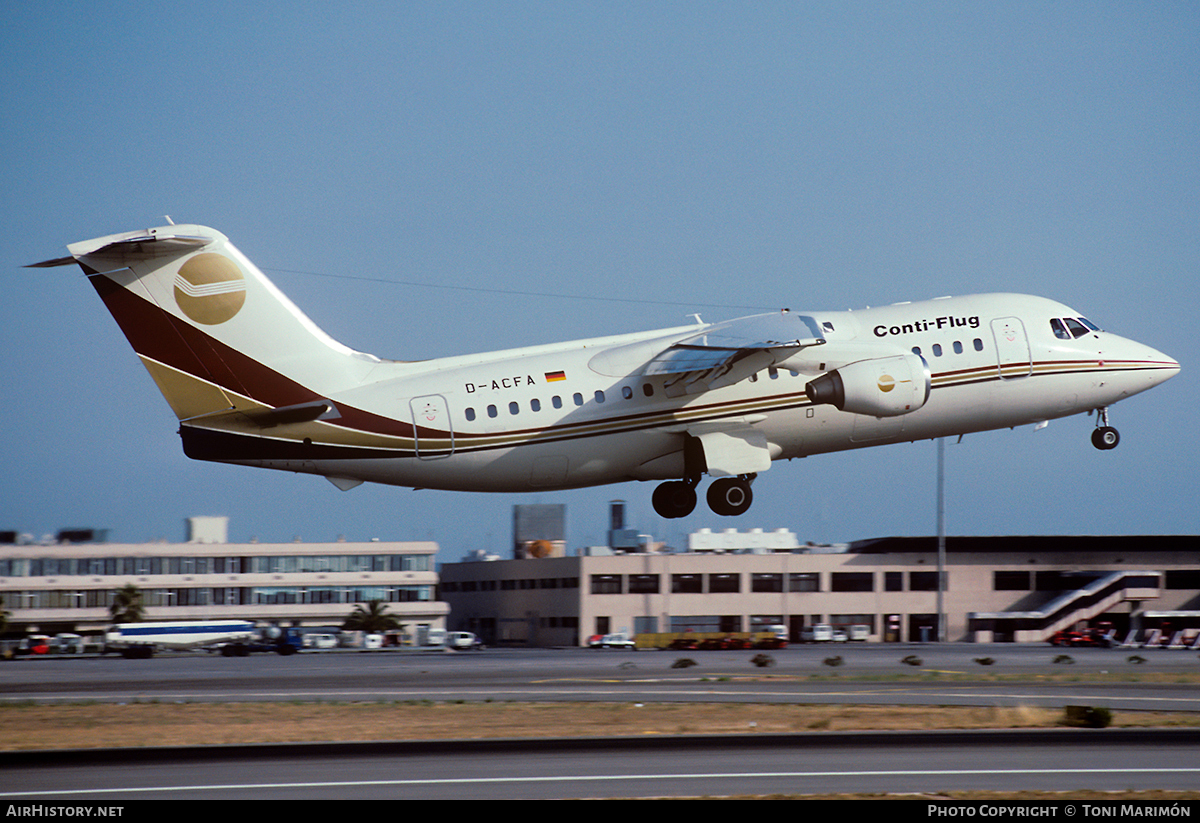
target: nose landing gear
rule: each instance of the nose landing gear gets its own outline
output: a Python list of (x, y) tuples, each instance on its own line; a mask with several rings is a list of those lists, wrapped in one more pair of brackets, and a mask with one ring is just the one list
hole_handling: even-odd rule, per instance
[(1108, 411), (1106, 407), (1101, 407), (1097, 413), (1097, 426), (1091, 436), (1093, 446), (1100, 450), (1112, 450), (1119, 444), (1120, 438), (1119, 432), (1114, 428), (1109, 426)]

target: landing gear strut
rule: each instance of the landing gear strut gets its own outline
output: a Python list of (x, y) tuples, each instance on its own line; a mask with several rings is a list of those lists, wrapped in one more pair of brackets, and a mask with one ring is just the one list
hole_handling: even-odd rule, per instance
[(1100, 450), (1112, 450), (1119, 444), (1120, 438), (1118, 431), (1109, 425), (1107, 407), (1101, 407), (1097, 413), (1097, 427), (1093, 432), (1091, 438), (1093, 446)]

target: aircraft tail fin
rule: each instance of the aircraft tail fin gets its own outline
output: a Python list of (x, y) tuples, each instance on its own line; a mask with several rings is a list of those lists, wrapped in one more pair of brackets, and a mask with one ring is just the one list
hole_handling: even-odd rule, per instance
[(68, 245), (70, 256), (32, 265), (41, 267), (79, 263), (180, 420), (233, 411), (254, 411), (314, 403), (333, 390), (357, 384), (380, 360), (340, 345), (316, 326), (219, 232), (201, 225), (175, 225), (114, 235)]

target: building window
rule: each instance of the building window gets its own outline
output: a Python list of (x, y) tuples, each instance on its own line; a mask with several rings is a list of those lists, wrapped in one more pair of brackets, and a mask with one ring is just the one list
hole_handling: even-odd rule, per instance
[(789, 592), (816, 592), (820, 591), (818, 573), (789, 573)]
[(591, 594), (622, 594), (621, 575), (611, 575), (595, 574), (591, 576)]
[(1179, 570), (1169, 570), (1165, 572), (1164, 586), (1168, 589), (1200, 589), (1200, 569), (1181, 569)]
[(752, 592), (783, 592), (783, 575), (771, 573), (752, 573), (751, 588)]
[(1032, 589), (1031, 575), (1030, 571), (994, 571), (993, 590), (998, 591), (1028, 591)]
[(890, 571), (884, 572), (885, 584), (885, 591), (890, 592), (898, 592), (903, 591), (903, 573), (898, 571)]
[(938, 579), (938, 573), (935, 571), (931, 572), (909, 572), (909, 591), (937, 591)]
[(832, 572), (831, 577), (831, 592), (869, 592), (874, 590), (873, 577), (873, 572)]
[(671, 589), (672, 593), (694, 593), (699, 594), (703, 592), (701, 575), (695, 574), (672, 574), (671, 579)]
[(655, 574), (632, 574), (628, 576), (628, 592), (631, 594), (656, 594), (660, 592), (660, 586), (659, 575)]
[(709, 593), (740, 593), (740, 574), (734, 573), (719, 573), (708, 575), (708, 589)]

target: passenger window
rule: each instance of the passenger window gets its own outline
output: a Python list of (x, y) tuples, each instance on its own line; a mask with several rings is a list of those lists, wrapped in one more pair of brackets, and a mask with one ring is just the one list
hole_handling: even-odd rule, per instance
[(514, 401), (509, 403), (509, 411), (511, 415), (517, 415), (519, 412), (519, 404)]
[(627, 400), (632, 399), (633, 395), (633, 391), (631, 387), (627, 386), (622, 386), (622, 394), (623, 398)]
[(552, 397), (552, 406), (556, 409), (560, 409), (563, 407), (563, 403), (561, 397), (556, 395)]
[(465, 417), (467, 421), (474, 421), (476, 418), (476, 413), (474, 407), (467, 407), (465, 410)]
[(489, 405), (487, 408), (488, 417), (493, 418), (497, 417), (498, 412), (496, 405)]
[(773, 380), (778, 379), (779, 376), (778, 371), (775, 367), (769, 367), (768, 372), (769, 378)]
[(974, 347), (976, 351), (983, 351), (984, 347), (983, 341), (979, 338), (975, 338), (973, 342)]
[(541, 407), (540, 400), (536, 398), (530, 400), (530, 405), (531, 411), (536, 412), (540, 411)]
[(953, 349), (956, 354), (963, 354), (963, 344), (959, 341), (955, 341), (953, 344)]
[(943, 352), (941, 344), (933, 344), (932, 348), (932, 352), (935, 357), (941, 357)]
[(596, 403), (605, 403), (605, 393), (601, 390), (597, 390), (594, 394), (594, 398)]
[(912, 353), (913, 353), (919, 356), (921, 355), (921, 350), (919, 346), (914, 346), (912, 349)]
[(647, 398), (653, 396), (654, 390), (652, 385), (648, 383), (645, 383), (642, 388), (644, 394)]
[(573, 394), (573, 401), (576, 406), (582, 406), (584, 401), (581, 393), (577, 392)]

